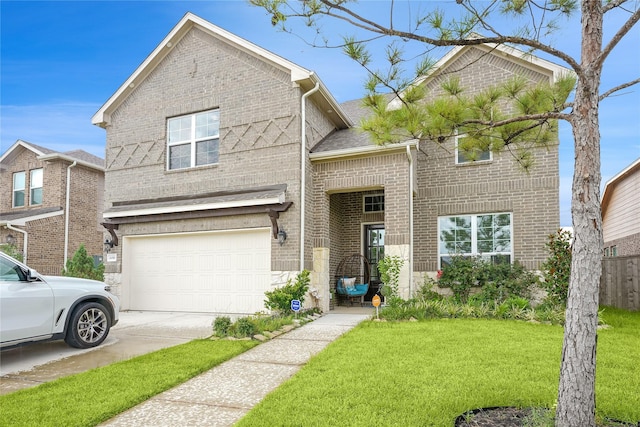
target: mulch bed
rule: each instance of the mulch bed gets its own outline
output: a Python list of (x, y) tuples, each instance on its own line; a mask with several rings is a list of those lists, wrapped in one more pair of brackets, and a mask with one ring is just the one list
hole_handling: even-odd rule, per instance
[(495, 408), (482, 408), (470, 411), (458, 417), (455, 423), (455, 427), (521, 427), (524, 418), (531, 413), (531, 408), (500, 407)]
[[(492, 408), (481, 408), (469, 411), (459, 416), (455, 422), (455, 427), (522, 427), (524, 419), (533, 412), (531, 408), (498, 407)], [(633, 423), (625, 423), (613, 420), (609, 420), (606, 424), (598, 424), (598, 427), (640, 427), (640, 420), (637, 424)]]

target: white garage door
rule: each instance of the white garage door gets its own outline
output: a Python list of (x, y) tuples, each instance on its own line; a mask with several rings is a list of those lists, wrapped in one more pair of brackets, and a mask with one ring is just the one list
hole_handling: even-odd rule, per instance
[(123, 245), (123, 272), (125, 276), (123, 293), (127, 293), (130, 310), (230, 313), (253, 313), (264, 310), (265, 291), (270, 287), (270, 229), (251, 229), (234, 231), (156, 235), (125, 238)]

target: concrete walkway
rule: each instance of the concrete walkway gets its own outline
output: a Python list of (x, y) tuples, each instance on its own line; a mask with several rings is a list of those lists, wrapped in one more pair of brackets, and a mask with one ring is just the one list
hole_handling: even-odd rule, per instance
[(370, 310), (358, 310), (358, 314), (347, 314), (333, 312), (256, 347), (174, 388), (152, 398), (102, 424), (104, 426), (146, 427), (151, 426), (231, 426), (263, 399), (266, 395), (292, 376), (314, 355), (320, 352), (332, 341), (376, 313)]

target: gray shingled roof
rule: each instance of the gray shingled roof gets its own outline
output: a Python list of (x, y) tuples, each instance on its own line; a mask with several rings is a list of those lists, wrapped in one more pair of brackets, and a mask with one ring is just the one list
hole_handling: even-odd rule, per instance
[[(342, 109), (351, 119), (355, 125), (349, 129), (334, 131), (310, 150), (314, 153), (336, 151), (354, 148), (375, 146), (375, 144), (367, 133), (362, 131), (360, 127), (360, 121), (370, 115), (370, 110), (362, 105), (363, 99), (358, 99), (345, 102), (341, 104)], [(392, 96), (388, 96), (390, 101)]]
[(67, 156), (75, 159), (94, 164), (104, 168), (105, 164), (105, 160), (92, 154), (80, 149), (74, 150), (62, 153)]
[(26, 211), (12, 212), (6, 212), (0, 213), (0, 222), (4, 223), (14, 221), (21, 219), (28, 218), (55, 212), (61, 211), (64, 209), (61, 207), (46, 207), (48, 208), (32, 209)]

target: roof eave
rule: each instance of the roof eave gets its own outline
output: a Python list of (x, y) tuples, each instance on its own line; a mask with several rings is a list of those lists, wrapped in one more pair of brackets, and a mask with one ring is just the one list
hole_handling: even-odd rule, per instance
[(322, 152), (310, 153), (309, 157), (312, 162), (317, 161), (321, 161), (334, 160), (357, 156), (372, 155), (385, 154), (396, 151), (405, 151), (407, 146), (416, 146), (417, 142), (416, 138), (405, 142), (382, 145), (383, 146), (376, 145), (361, 147), (357, 147), (338, 150), (334, 150)]
[(46, 161), (63, 160), (71, 163), (75, 162), (79, 165), (92, 169), (103, 172), (105, 171), (105, 168), (99, 165), (78, 159), (64, 154), (58, 153), (52, 153), (50, 154), (45, 154), (38, 156), (38, 160)]

